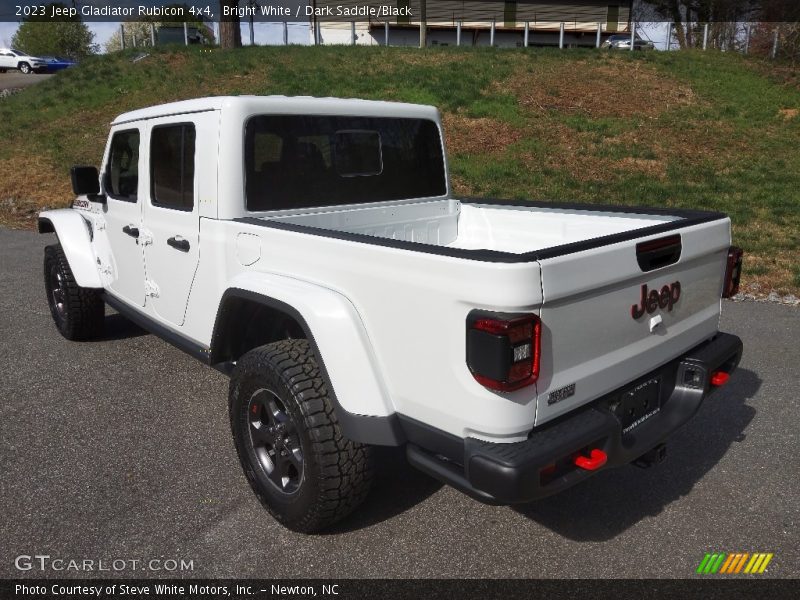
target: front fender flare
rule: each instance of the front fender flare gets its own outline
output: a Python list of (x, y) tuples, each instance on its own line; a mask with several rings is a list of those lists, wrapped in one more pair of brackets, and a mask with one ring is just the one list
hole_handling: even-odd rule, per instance
[(211, 355), (214, 356), (215, 342), (222, 333), (217, 330), (225, 320), (223, 313), (228, 298), (234, 297), (262, 303), (291, 316), (302, 328), (316, 356), (321, 373), (326, 382), (338, 421), (346, 437), (366, 444), (399, 445), (405, 441), (401, 426), (381, 376), (371, 344), (359, 314), (349, 299), (339, 293), (317, 285), (281, 275), (262, 273), (246, 273), (234, 278), (221, 298), (211, 345)]
[(40, 212), (38, 220), (38, 233), (48, 233), (52, 232), (56, 234), (66, 256), (76, 282), (80, 286), (86, 288), (102, 288), (103, 286), (97, 267), (96, 258), (85, 219), (76, 211), (72, 209), (58, 209)]

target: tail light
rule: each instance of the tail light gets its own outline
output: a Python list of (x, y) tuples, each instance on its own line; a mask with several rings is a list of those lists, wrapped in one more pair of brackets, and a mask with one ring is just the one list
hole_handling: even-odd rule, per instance
[(536, 315), (524, 315), (471, 311), (467, 321), (467, 364), (474, 378), (485, 387), (500, 391), (513, 391), (534, 383), (539, 376), (541, 322)]
[(728, 251), (726, 272), (723, 287), (722, 298), (729, 298), (738, 293), (743, 257), (743, 251), (740, 247), (731, 246)]

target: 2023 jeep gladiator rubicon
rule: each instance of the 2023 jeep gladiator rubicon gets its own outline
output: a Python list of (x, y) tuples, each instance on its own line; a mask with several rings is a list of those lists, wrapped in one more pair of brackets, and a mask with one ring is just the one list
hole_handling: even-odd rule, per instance
[(48, 303), (57, 328), (67, 339), (86, 339), (101, 331), (105, 304), (230, 377), (229, 412), (234, 441), (245, 473), (257, 496), (280, 523), (298, 531), (316, 531), (350, 513), (369, 491), (374, 445), (403, 446), (412, 465), (485, 502), (520, 503), (557, 492), (611, 466), (660, 460), (664, 442), (736, 368), (743, 348), (738, 337), (717, 331), (722, 298), (736, 293), (742, 252), (730, 246), (730, 221), (723, 213), (457, 198), (451, 192), (439, 113), (433, 107), (355, 100), (271, 97), (218, 97), (174, 103), (123, 114), (112, 123), (102, 167), (74, 167), (71, 175), (77, 198), (72, 208), (41, 212), (38, 231), (57, 233), (58, 243), (45, 249), (44, 272)]

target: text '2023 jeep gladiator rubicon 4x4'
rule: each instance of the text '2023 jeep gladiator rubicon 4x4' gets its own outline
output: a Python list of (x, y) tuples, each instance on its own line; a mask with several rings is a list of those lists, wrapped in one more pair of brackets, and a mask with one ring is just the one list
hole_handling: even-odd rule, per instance
[(521, 503), (557, 492), (611, 466), (659, 460), (665, 439), (696, 412), (706, 395), (727, 380), (743, 352), (739, 338), (718, 331), (721, 300), (737, 291), (742, 251), (730, 246), (730, 222), (726, 215), (708, 212), (457, 198), (451, 192), (439, 113), (432, 107), (356, 100), (271, 97), (219, 97), (173, 103), (123, 114), (112, 123), (102, 167), (74, 167), (71, 175), (77, 199), (72, 208), (41, 212), (38, 230), (57, 233), (58, 243), (45, 248), (44, 274), (49, 305), (58, 330), (70, 340), (94, 336), (102, 326), (105, 304), (230, 377), (229, 414), (235, 443), (245, 474), (258, 497), (280, 522), (299, 531), (316, 531), (349, 513), (368, 493), (374, 445), (403, 446), (412, 465), (485, 502)]

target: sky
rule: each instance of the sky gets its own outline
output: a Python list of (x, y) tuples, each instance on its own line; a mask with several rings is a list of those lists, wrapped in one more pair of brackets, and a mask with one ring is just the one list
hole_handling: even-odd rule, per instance
[[(255, 23), (254, 28), (256, 45), (277, 44), (283, 44), (283, 29), (281, 24), (265, 23)], [(102, 51), (106, 41), (118, 30), (120, 23), (108, 22), (92, 22), (86, 24), (95, 35), (95, 43), (99, 44)], [(666, 23), (644, 23), (641, 37), (652, 40), (658, 49), (665, 49), (666, 33)], [(289, 23), (289, 42), (297, 44), (309, 43), (309, 31), (307, 23)], [(18, 27), (17, 23), (0, 22), (0, 46), (6, 47), (10, 45), (14, 33)], [(244, 44), (250, 44), (249, 25), (242, 23), (242, 39)]]

